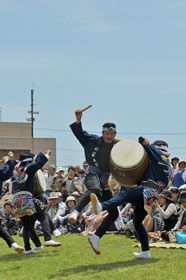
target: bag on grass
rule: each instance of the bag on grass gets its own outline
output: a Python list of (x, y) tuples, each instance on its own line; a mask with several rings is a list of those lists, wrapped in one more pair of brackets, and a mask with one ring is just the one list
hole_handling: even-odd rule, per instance
[(180, 244), (186, 244), (186, 232), (176, 232), (175, 234), (177, 242)]

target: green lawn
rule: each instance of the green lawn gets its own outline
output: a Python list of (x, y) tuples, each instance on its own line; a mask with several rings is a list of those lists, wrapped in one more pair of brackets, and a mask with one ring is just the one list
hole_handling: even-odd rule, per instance
[[(85, 237), (77, 235), (64, 235), (57, 239), (63, 243), (62, 247), (56, 248), (45, 248), (40, 252), (36, 254), (28, 255), (23, 254), (19, 255), (12, 250), (8, 248), (4, 240), (0, 239), (0, 280), (23, 279), (27, 280), (34, 279), (42, 280), (53, 279), (57, 279), (82, 280), (86, 279), (109, 280), (113, 279), (118, 280), (160, 280), (186, 280), (186, 251), (181, 249), (151, 249), (152, 259), (144, 260), (140, 260), (133, 258), (132, 252), (139, 250), (133, 247), (136, 242), (121, 235), (108, 234), (104, 236), (101, 242), (101, 256), (95, 255)], [(15, 237), (16, 241), (23, 245), (21, 237)]]

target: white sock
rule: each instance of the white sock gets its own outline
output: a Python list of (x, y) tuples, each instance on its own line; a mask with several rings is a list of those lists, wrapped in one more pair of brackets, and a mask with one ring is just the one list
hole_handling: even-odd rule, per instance
[(150, 251), (149, 250), (147, 251), (143, 251), (139, 253), (143, 256), (147, 256), (150, 255)]
[(11, 244), (11, 248), (16, 249), (18, 247), (19, 247), (17, 243), (15, 242)]

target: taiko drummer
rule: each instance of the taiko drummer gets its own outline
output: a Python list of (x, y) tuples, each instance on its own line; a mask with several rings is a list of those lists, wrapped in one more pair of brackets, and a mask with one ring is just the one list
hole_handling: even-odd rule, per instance
[[(41, 243), (34, 229), (34, 226), (36, 219), (35, 215), (36, 211), (32, 196), (34, 188), (34, 176), (37, 171), (43, 167), (48, 160), (51, 154), (50, 149), (44, 154), (41, 152), (35, 156), (31, 153), (21, 154), (19, 159), (20, 161), (15, 167), (13, 174), (12, 181), (12, 192), (14, 196), (13, 199), (13, 206), (15, 210), (15, 214), (19, 216), (23, 225), (23, 236), (25, 248), (25, 253), (36, 253), (41, 247)], [(31, 246), (29, 241), (30, 237), (35, 245), (35, 248), (31, 249)]]
[[(110, 153), (113, 147), (118, 141), (116, 138), (116, 126), (114, 123), (110, 122), (103, 124), (102, 129), (102, 135), (100, 136), (89, 133), (83, 130), (81, 121), (84, 110), (78, 108), (75, 112), (76, 121), (70, 125), (71, 130), (84, 149), (86, 162), (88, 163), (89, 167), (85, 175), (85, 183), (87, 190), (77, 204), (74, 210), (69, 217), (69, 220), (74, 223), (76, 223), (78, 216), (86, 205), (90, 202), (90, 193), (93, 192), (103, 201), (104, 201), (112, 197), (112, 194), (108, 186), (108, 181), (110, 173), (110, 167), (109, 163)], [(118, 211), (117, 206), (111, 210), (101, 225), (96, 231), (96, 235), (98, 239), (102, 237), (108, 229), (113, 222), (117, 219), (118, 215)], [(96, 252), (99, 254), (99, 251)]]
[[(147, 233), (142, 223), (147, 213), (145, 209), (145, 205), (148, 205), (150, 201), (157, 198), (157, 194), (163, 190), (167, 185), (169, 180), (169, 161), (168, 144), (164, 141), (158, 140), (151, 144), (144, 138), (140, 137), (139, 141), (143, 146), (147, 154), (149, 159), (149, 163), (142, 177), (138, 183), (137, 181), (137, 186), (133, 188), (129, 187), (124, 189), (118, 194), (109, 200), (100, 203), (94, 193), (91, 194), (91, 201), (95, 214), (105, 210), (110, 211), (120, 205), (127, 202), (131, 203), (134, 207), (134, 214), (133, 221), (135, 229), (141, 244), (141, 252), (135, 252), (134, 256), (138, 258), (150, 258), (149, 243)], [(91, 245), (95, 252), (100, 252), (99, 245), (100, 241), (94, 233), (90, 238)], [(119, 143), (115, 145), (120, 145), (120, 141)], [(128, 160), (124, 158), (123, 161)]]

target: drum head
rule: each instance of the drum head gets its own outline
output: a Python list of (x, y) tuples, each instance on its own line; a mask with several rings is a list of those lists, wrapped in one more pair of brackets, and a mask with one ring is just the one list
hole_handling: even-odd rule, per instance
[(36, 180), (38, 185), (39, 185), (39, 187), (43, 193), (44, 192), (46, 191), (46, 181), (43, 173), (42, 170), (38, 170), (35, 175)]
[(114, 146), (111, 151), (111, 159), (115, 166), (116, 165), (117, 166), (125, 169), (125, 168), (129, 169), (140, 164), (144, 157), (144, 149), (140, 143), (134, 140), (129, 139), (125, 139), (120, 141), (115, 145)]

